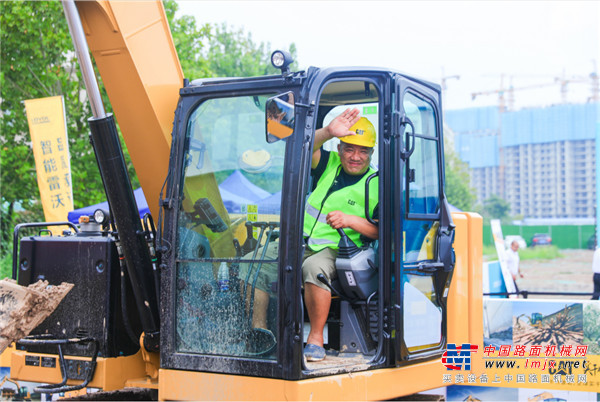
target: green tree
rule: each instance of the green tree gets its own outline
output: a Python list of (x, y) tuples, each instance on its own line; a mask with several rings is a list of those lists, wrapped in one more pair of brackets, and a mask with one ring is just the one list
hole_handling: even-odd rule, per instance
[(211, 26), (207, 24), (197, 28), (196, 20), (191, 16), (186, 15), (176, 18), (175, 15), (179, 7), (175, 0), (165, 0), (163, 3), (172, 34), (174, 44), (177, 51), (184, 75), (186, 77), (191, 79), (211, 76), (208, 60), (204, 56), (205, 42), (207, 42), (211, 32)]
[(458, 155), (450, 149), (446, 147), (445, 154), (445, 193), (450, 204), (464, 211), (472, 211), (476, 197), (474, 189), (470, 185), (470, 176), (467, 164), (459, 159)]
[[(102, 200), (104, 195), (93, 151), (87, 139), (87, 118), (91, 116), (88, 102), (80, 96), (84, 88), (79, 69), (73, 54), (73, 46), (60, 2), (0, 2), (1, 44), (1, 70), (0, 81), (1, 91), (0, 152), (2, 197), (2, 254), (8, 249), (13, 225), (24, 220), (43, 220), (35, 171), (34, 161), (23, 100), (60, 95), (64, 97), (70, 148), (74, 202), (76, 208)], [(25, 209), (28, 213), (17, 213), (18, 207)]]
[[(186, 15), (176, 18), (175, 15), (179, 7), (175, 0), (165, 0), (163, 4), (171, 29), (174, 42), (185, 77), (191, 79), (214, 77), (245, 77), (279, 73), (270, 63), (271, 48), (269, 43), (255, 43), (250, 33), (246, 33), (241, 29), (231, 29), (225, 23), (218, 25), (208, 24), (198, 27), (194, 18)], [(296, 57), (296, 48), (293, 42), (287, 49), (295, 60)], [(289, 67), (293, 70), (297, 66), (295, 62)]]
[[(269, 74), (276, 74), (280, 71), (273, 67), (270, 61), (271, 51), (269, 43), (254, 43), (251, 34), (247, 34), (242, 30), (229, 30), (225, 24), (214, 26), (209, 40), (209, 44), (205, 54), (209, 64), (210, 70), (213, 75), (225, 77), (248, 76), (259, 76)], [(288, 51), (295, 57), (296, 49), (293, 43), (289, 47)], [(293, 63), (290, 69), (295, 69)]]
[(488, 199), (484, 200), (483, 205), (483, 212), (486, 217), (493, 219), (499, 219), (501, 220), (509, 217), (510, 205), (507, 201), (495, 194), (492, 194)]

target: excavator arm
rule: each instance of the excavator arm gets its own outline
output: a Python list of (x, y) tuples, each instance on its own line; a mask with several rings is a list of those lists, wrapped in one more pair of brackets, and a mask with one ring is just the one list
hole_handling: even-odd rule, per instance
[(112, 107), (146, 198), (153, 201), (148, 204), (152, 214), (158, 217), (158, 201), (160, 190), (168, 171), (171, 127), (183, 79), (183, 75), (164, 9), (161, 1), (77, 1), (77, 6), (89, 47), (111, 102)]

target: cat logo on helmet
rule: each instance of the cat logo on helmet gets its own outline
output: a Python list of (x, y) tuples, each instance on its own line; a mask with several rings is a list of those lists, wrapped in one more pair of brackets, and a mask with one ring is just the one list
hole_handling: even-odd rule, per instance
[(376, 134), (375, 129), (372, 123), (365, 117), (361, 117), (349, 130), (355, 132), (357, 135), (351, 135), (345, 136), (340, 138), (340, 141), (350, 144), (367, 147), (371, 148), (375, 146), (376, 142)]

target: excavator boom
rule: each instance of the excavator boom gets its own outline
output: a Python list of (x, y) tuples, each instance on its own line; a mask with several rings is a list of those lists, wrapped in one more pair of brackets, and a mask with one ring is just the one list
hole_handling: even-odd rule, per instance
[(111, 102), (112, 107), (145, 195), (152, 215), (158, 216), (158, 198), (168, 170), (171, 129), (173, 118), (183, 80), (183, 75), (164, 9), (161, 1), (77, 1), (77, 5), (88, 44)]

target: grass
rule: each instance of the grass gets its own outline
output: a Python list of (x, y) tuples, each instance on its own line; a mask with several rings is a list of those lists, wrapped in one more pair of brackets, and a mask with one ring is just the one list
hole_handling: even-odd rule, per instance
[(495, 246), (489, 245), (483, 245), (483, 255), (485, 260), (492, 260), (497, 259), (497, 252)]
[[(541, 246), (519, 250), (519, 254), (520, 260), (533, 260), (531, 259), (547, 260), (564, 257), (564, 255), (560, 253), (560, 251), (557, 246), (553, 245), (548, 246)], [(484, 260), (493, 260), (497, 259), (497, 254), (495, 246), (487, 245), (483, 245), (483, 252)]]
[(519, 256), (521, 260), (539, 259), (543, 260), (547, 260), (564, 257), (564, 255), (560, 253), (558, 247), (554, 245), (548, 246), (540, 246), (531, 248), (531, 247), (523, 250), (519, 250)]

